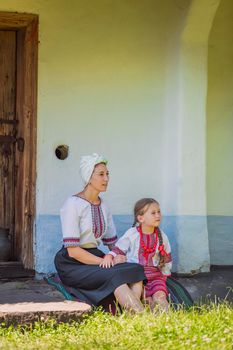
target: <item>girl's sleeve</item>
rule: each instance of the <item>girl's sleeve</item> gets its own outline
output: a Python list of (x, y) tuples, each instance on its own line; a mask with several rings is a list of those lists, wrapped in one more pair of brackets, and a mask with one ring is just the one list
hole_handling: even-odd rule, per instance
[(107, 223), (106, 222), (107, 227), (104, 236), (102, 237), (102, 241), (104, 245), (112, 245), (116, 243), (117, 239), (116, 229), (111, 212), (110, 211), (107, 207), (106, 209)]
[(118, 255), (126, 255), (130, 247), (130, 242), (129, 229), (117, 242), (110, 252), (108, 253), (114, 256)]
[(166, 253), (165, 258), (165, 264), (161, 269), (162, 274), (168, 277), (169, 276), (171, 275), (172, 263), (171, 248), (167, 235), (166, 236), (163, 232), (163, 239), (164, 249)]
[(80, 216), (78, 213), (78, 209), (75, 201), (73, 198), (69, 198), (64, 204), (60, 211), (60, 215), (62, 228), (63, 240), (64, 247), (72, 247), (79, 246), (80, 238)]

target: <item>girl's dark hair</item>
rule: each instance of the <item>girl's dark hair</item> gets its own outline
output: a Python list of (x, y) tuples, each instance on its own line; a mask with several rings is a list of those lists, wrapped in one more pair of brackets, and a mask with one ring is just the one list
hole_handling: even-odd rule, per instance
[[(140, 215), (143, 215), (148, 209), (150, 205), (154, 203), (158, 205), (159, 205), (158, 201), (152, 198), (143, 198), (136, 202), (135, 206), (134, 207), (134, 220), (133, 227), (135, 227), (138, 222), (137, 218), (139, 214)], [(162, 246), (163, 244), (163, 240), (161, 232), (159, 228), (158, 227), (158, 232), (159, 246)], [(160, 262), (159, 264), (161, 268), (165, 263), (164, 258), (159, 252), (160, 256)]]

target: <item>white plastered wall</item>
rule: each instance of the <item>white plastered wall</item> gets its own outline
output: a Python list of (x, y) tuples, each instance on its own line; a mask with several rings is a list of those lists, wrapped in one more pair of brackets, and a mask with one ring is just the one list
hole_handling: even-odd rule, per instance
[[(46, 218), (51, 226), (44, 225), (47, 236), (54, 226), (53, 216), (57, 216), (64, 199), (81, 188), (78, 166), (81, 155), (93, 152), (104, 153), (110, 161), (111, 182), (107, 196), (114, 214), (131, 215), (133, 203), (141, 197), (152, 196), (159, 200), (164, 214), (175, 215), (177, 222), (177, 241), (179, 249), (179, 271), (183, 272), (200, 269), (207, 270), (209, 262), (207, 235), (205, 220), (206, 211), (205, 192), (205, 118), (207, 42), (209, 30), (219, 1), (205, 0), (170, 0), (160, 1), (148, 0), (92, 1), (22, 0), (9, 0), (0, 4), (0, 10), (37, 13), (40, 20), (38, 123), (37, 188), (37, 216)], [(66, 161), (57, 160), (53, 152), (58, 144), (69, 144), (70, 154)], [(186, 260), (190, 244), (198, 254)], [(204, 249), (200, 251), (198, 242), (201, 238)], [(44, 236), (38, 231), (37, 244)], [(199, 231), (194, 230), (198, 220)], [(190, 216), (194, 216), (194, 222), (190, 221)], [(51, 233), (50, 241), (54, 239)]]
[[(190, 7), (180, 38), (180, 47), (177, 62), (176, 89), (175, 95), (177, 103), (174, 112), (174, 117), (176, 118), (178, 131), (172, 139), (175, 139), (174, 144), (177, 148), (177, 152), (174, 156), (177, 162), (174, 168), (176, 172), (175, 180), (176, 196), (176, 204), (178, 236), (178, 248), (179, 262), (177, 268), (179, 272), (204, 272), (209, 270), (210, 261), (207, 224), (206, 193), (206, 115), (207, 77), (208, 38), (216, 11), (219, 5), (220, 1), (211, 1), (193, 0)], [(174, 147), (170, 149), (170, 154), (172, 154)]]

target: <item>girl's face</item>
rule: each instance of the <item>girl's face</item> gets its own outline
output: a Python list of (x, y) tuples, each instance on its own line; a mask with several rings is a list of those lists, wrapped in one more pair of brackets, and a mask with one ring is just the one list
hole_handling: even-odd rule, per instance
[(144, 214), (142, 215), (138, 215), (137, 219), (139, 223), (144, 225), (153, 227), (157, 227), (160, 225), (161, 217), (161, 213), (159, 205), (156, 203), (151, 203), (148, 208), (145, 208), (146, 210)]
[(99, 192), (104, 192), (107, 190), (107, 186), (109, 181), (109, 172), (105, 164), (101, 163), (95, 166), (93, 173), (90, 180), (90, 184), (93, 188)]

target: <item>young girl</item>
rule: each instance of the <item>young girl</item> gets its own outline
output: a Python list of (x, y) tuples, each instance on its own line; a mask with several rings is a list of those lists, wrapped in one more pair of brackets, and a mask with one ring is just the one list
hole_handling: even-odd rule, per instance
[(111, 251), (110, 254), (114, 257), (118, 255), (126, 255), (127, 262), (139, 263), (144, 266), (144, 269), (148, 282), (145, 288), (145, 299), (148, 301), (151, 308), (153, 310), (156, 304), (164, 311), (168, 311), (169, 306), (167, 300), (168, 291), (166, 285), (166, 279), (171, 273), (172, 260), (171, 259), (171, 248), (167, 236), (158, 228), (161, 220), (161, 215), (159, 203), (155, 200), (151, 198), (145, 198), (140, 200), (135, 204), (134, 211), (134, 224), (118, 241)]

